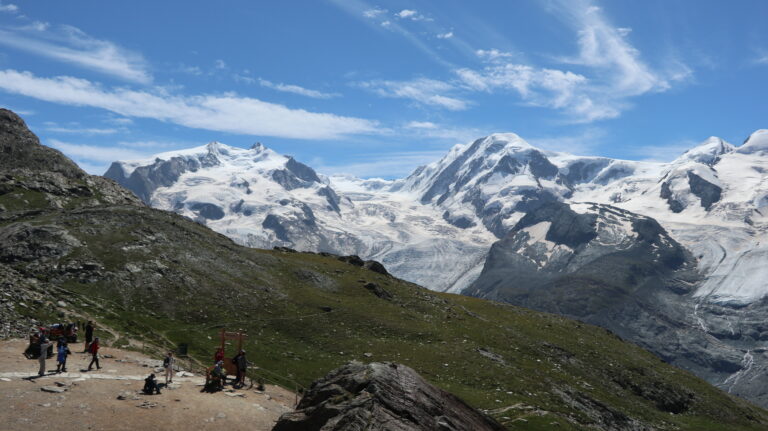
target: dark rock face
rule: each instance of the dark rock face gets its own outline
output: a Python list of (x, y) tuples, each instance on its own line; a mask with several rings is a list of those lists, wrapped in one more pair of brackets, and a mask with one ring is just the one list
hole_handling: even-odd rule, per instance
[(512, 230), (520, 230), (544, 221), (550, 221), (551, 225), (546, 235), (546, 239), (557, 244), (564, 244), (573, 248), (590, 241), (597, 236), (596, 223), (597, 215), (593, 214), (579, 214), (570, 209), (568, 205), (558, 201), (554, 201), (545, 203), (532, 212), (527, 213)]
[(275, 234), (278, 239), (286, 242), (290, 241), (287, 230), (281, 223), (279, 218), (273, 214), (267, 215), (262, 223), (263, 228), (272, 230)]
[(38, 139), (27, 127), (24, 121), (17, 115), (9, 110), (0, 108), (0, 171), (9, 171), (21, 168), (37, 172), (57, 172), (70, 179), (82, 179), (88, 176), (85, 172), (80, 169), (77, 165), (58, 151), (40, 144)]
[(157, 160), (155, 164), (136, 168), (130, 175), (126, 176), (121, 166), (117, 163), (113, 163), (103, 176), (113, 180), (137, 194), (145, 203), (149, 203), (152, 193), (160, 187), (168, 187), (175, 183), (184, 172), (194, 172), (202, 167), (215, 165), (218, 161), (214, 155), (209, 154), (201, 160), (189, 158), (175, 157), (165, 161)]
[(224, 217), (225, 214), (222, 208), (214, 204), (208, 203), (195, 203), (190, 205), (190, 209), (194, 211), (199, 215), (204, 218), (210, 220), (218, 220)]
[(319, 183), (321, 181), (314, 170), (308, 166), (301, 163), (290, 157), (286, 163), (286, 168), (295, 175), (298, 179), (308, 182), (314, 182)]
[(392, 294), (387, 291), (377, 284), (376, 283), (368, 282), (363, 287), (371, 292), (376, 296), (381, 299), (390, 300), (392, 299)]
[(275, 426), (272, 431), (350, 431), (354, 430), (385, 431), (428, 431), (447, 430), (500, 431), (506, 429), (453, 395), (431, 385), (409, 367), (392, 363), (378, 363), (364, 364), (352, 362), (330, 373), (325, 377), (315, 382), (301, 400), (296, 411), (284, 414)]
[(689, 184), (691, 192), (701, 199), (701, 206), (708, 210), (709, 210), (712, 205), (720, 200), (722, 191), (722, 188), (705, 180), (701, 177), (690, 171), (688, 173)]
[(670, 210), (676, 213), (679, 213), (683, 211), (685, 207), (681, 202), (675, 199), (672, 192), (670, 188), (669, 182), (664, 182), (661, 187), (660, 196), (663, 199), (667, 200)]
[(443, 219), (452, 225), (462, 229), (465, 229), (473, 227), (477, 224), (466, 216), (452, 216), (450, 212), (446, 210), (442, 215)]
[(341, 210), (339, 206), (341, 201), (340, 197), (336, 193), (331, 187), (326, 186), (318, 190), (318, 195), (325, 197), (328, 203), (328, 208), (340, 214)]

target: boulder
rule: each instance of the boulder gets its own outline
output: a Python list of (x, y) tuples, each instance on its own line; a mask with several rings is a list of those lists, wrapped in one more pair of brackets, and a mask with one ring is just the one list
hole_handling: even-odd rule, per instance
[(275, 426), (273, 431), (378, 430), (400, 431), (423, 430), (473, 430), (477, 431), (506, 429), (495, 421), (467, 404), (459, 398), (428, 383), (411, 368), (396, 363), (372, 363), (365, 365), (358, 362), (351, 362), (315, 382), (304, 395), (296, 410), (282, 415)]

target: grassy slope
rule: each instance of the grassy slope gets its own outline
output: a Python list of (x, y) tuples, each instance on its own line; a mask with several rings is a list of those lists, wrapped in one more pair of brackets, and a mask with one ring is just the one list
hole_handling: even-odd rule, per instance
[[(12, 264), (16, 269), (72, 292), (67, 298), (79, 311), (120, 332), (125, 338), (162, 345), (189, 343), (191, 355), (207, 363), (221, 327), (246, 329), (250, 337), (246, 345), (250, 360), (272, 372), (260, 374), (290, 387), (293, 380), (303, 386), (349, 360), (394, 361), (411, 366), (431, 382), (492, 413), (513, 429), (549, 429), (552, 422), (560, 423), (559, 429), (580, 429), (604, 421), (588, 412), (602, 409), (604, 415), (625, 415), (661, 429), (732, 430), (765, 429), (766, 413), (721, 392), (688, 373), (666, 365), (656, 357), (602, 329), (552, 315), (462, 296), (435, 293), (414, 285), (320, 255), (257, 250), (236, 246), (224, 237), (173, 214), (131, 206), (52, 211), (26, 215), (14, 221), (63, 227), (84, 244), (59, 261), (59, 266), (86, 261), (99, 263), (102, 267), (97, 273), (31, 270), (25, 262)], [(0, 195), (0, 203), (9, 210), (47, 206), (45, 199), (26, 190)], [(661, 410), (656, 405), (691, 398), (688, 409), (680, 415)], [(381, 299), (361, 286), (373, 281), (393, 295), (391, 300)], [(52, 307), (31, 310), (40, 317), (54, 316)], [(499, 356), (494, 360), (480, 354), (481, 347)], [(0, 221), (0, 231), (13, 220)], [(130, 264), (139, 271), (125, 271)]]

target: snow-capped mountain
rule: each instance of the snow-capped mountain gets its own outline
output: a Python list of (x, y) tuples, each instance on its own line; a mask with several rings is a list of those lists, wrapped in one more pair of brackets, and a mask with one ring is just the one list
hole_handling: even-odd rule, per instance
[(247, 246), (266, 248), (285, 246), (303, 250), (359, 255), (364, 258), (379, 260), (393, 273), (402, 278), (440, 290), (461, 290), (475, 279), (466, 273), (476, 276), (495, 237), (482, 228), (463, 228), (451, 225), (443, 219), (439, 210), (414, 202), (409, 193), (390, 193), (391, 182), (339, 177), (331, 179), (319, 175), (310, 167), (257, 144), (248, 150), (215, 143), (182, 151), (159, 154), (147, 160), (114, 162), (105, 175), (132, 190), (151, 206), (181, 213)]
[(669, 163), (640, 162), (548, 152), (533, 147), (515, 134), (495, 134), (451, 149), (443, 158), (395, 181), (320, 176), (307, 165), (258, 145), (246, 150), (217, 143), (188, 150), (161, 154), (146, 160), (114, 163), (106, 175), (131, 189), (153, 206), (182, 213), (246, 245), (258, 247), (287, 246), (303, 250), (350, 254), (381, 261), (392, 274), (434, 289), (492, 298), (568, 315), (602, 325), (723, 388), (768, 406), (767, 352), (762, 346), (768, 339), (768, 284), (768, 265), (763, 264), (768, 253), (768, 130), (758, 130), (738, 148), (714, 136)]

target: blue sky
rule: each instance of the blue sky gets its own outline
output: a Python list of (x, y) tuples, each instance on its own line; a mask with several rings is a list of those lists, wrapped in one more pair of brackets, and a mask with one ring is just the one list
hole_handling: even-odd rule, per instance
[(543, 149), (634, 159), (668, 160), (713, 134), (738, 145), (755, 129), (768, 127), (768, 25), (768, 1), (648, 0), (641, 2), (584, 0), (425, 1), (313, 0), (200, 2), (196, 1), (92, 1), (0, 0), (0, 105), (19, 112), (45, 144), (59, 148), (91, 173), (102, 174), (110, 162), (217, 141), (244, 148), (258, 141), (281, 153), (289, 154), (327, 174), (340, 173), (391, 178), (407, 175), (415, 166), (436, 160), (453, 145), (495, 132), (514, 132)]

